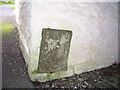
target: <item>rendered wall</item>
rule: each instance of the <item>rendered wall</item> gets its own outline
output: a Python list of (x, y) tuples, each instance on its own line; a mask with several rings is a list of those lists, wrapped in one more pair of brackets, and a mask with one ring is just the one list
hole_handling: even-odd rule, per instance
[[(18, 23), (21, 45), (21, 49), (23, 53), (25, 59), (28, 66), (28, 71), (32, 81), (44, 81), (69, 76), (74, 74), (74, 73), (78, 74), (84, 72), (100, 68), (108, 66), (118, 61), (118, 3), (116, 2), (71, 2), (65, 1), (67, 2), (30, 2), (18, 3), (19, 5), (18, 10), (16, 9), (17, 12), (19, 9), (20, 13), (18, 12), (15, 14), (19, 17), (17, 19)], [(37, 71), (39, 61), (40, 47), (42, 38), (41, 34), (43, 28), (48, 28), (66, 30), (71, 30), (73, 34), (72, 36), (69, 54), (68, 61), (68, 70), (66, 71), (60, 71), (55, 73), (49, 74), (51, 73), (43, 73), (45, 74), (38, 73), (38, 69)], [(19, 8), (22, 6), (24, 8)]]
[(16, 19), (17, 25), (19, 36), (19, 41), (22, 52), (26, 62), (27, 66), (29, 65), (28, 62), (29, 64), (30, 54), (30, 47), (31, 43), (30, 45), (31, 37), (31, 30), (30, 32), (31, 28), (30, 30), (31, 26), (30, 17), (30, 11), (31, 13), (30, 8), (31, 7), (30, 2), (23, 2), (23, 0), (18, 1), (20, 2), (15, 2), (15, 5), (16, 9), (15, 7), (16, 11)]

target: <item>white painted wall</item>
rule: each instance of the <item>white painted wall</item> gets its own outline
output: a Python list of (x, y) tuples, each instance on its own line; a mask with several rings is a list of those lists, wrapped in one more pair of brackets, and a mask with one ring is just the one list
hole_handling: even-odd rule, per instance
[[(31, 80), (36, 81), (34, 80), (42, 81), (49, 80), (62, 77), (65, 76), (69, 76), (75, 73), (79, 74), (80, 73), (108, 66), (118, 61), (118, 3), (116, 2), (70, 2), (65, 0), (65, 2), (32, 2), (30, 3), (26, 2), (23, 7), (27, 10), (18, 9), (16, 7), (16, 11), (21, 10), (21, 14), (20, 15), (17, 19), (20, 24), (17, 26), (21, 26), (20, 30), (19, 31), (21, 39), (20, 40), (22, 45), (21, 46), (25, 59), (28, 65), (28, 71), (31, 78)], [(37, 73), (39, 74), (32, 74), (30, 73), (37, 69), (39, 60), (39, 54), (41, 39), (41, 33), (43, 28), (49, 28), (67, 30), (72, 30), (73, 34), (71, 42), (70, 51), (68, 61), (68, 71), (59, 72), (51, 74), (47, 74), (47, 73), (43, 74)], [(49, 75), (50, 79), (47, 78)], [(23, 19), (19, 18), (21, 17), (25, 19)], [(15, 14), (18, 15), (18, 13)], [(25, 6), (26, 3), (26, 8)]]

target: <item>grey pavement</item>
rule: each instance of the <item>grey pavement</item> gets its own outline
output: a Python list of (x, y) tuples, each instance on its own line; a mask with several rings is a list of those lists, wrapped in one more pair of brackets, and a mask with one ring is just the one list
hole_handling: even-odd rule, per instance
[[(17, 31), (14, 31), (12, 32), (8, 35), (2, 35), (2, 87), (5, 88), (34, 88), (34, 84), (31, 82), (27, 73), (27, 69), (23, 58), (19, 48), (19, 44), (18, 39)], [(15, 18), (14, 9), (12, 9), (9, 7), (14, 5), (1, 5), (0, 7), (0, 11), (2, 11), (2, 13), (0, 13), (0, 20), (2, 20), (2, 22), (6, 21), (12, 23), (14, 25), (16, 25)]]
[(0, 5), (0, 20), (2, 20), (4, 22), (5, 21), (9, 22), (14, 25), (16, 25), (15, 14), (15, 9), (10, 8), (11, 6), (15, 6), (13, 5)]

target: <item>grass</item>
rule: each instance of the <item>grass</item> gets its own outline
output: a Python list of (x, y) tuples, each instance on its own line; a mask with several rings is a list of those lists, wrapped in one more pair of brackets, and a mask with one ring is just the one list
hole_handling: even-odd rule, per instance
[(7, 22), (3, 22), (5, 23), (2, 23), (2, 34), (7, 35), (5, 34), (9, 34), (14, 30), (14, 26)]
[(10, 8), (15, 9), (15, 6), (11, 6)]
[(13, 2), (5, 3), (1, 3), (0, 1), (0, 5), (12, 4), (16, 4)]

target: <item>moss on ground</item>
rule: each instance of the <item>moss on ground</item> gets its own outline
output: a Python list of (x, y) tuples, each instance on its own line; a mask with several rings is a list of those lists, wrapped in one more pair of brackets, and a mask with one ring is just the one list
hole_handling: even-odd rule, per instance
[(7, 35), (5, 34), (9, 34), (14, 30), (14, 26), (11, 24), (7, 22), (3, 22), (2, 25), (2, 34)]
[(15, 6), (10, 6), (10, 8), (15, 9)]

